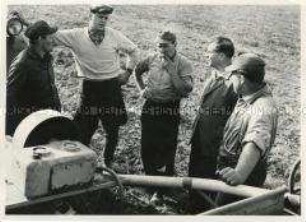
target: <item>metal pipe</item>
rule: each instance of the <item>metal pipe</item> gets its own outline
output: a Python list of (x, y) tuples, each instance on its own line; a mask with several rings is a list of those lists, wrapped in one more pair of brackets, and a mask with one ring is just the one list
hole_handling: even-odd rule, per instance
[(134, 186), (155, 186), (162, 187), (183, 188), (201, 190), (211, 191), (218, 192), (222, 192), (239, 196), (244, 197), (248, 197), (257, 196), (265, 193), (270, 190), (259, 188), (243, 185), (234, 186), (230, 186), (221, 181), (214, 180), (201, 178), (183, 177), (174, 177), (158, 176), (136, 175), (128, 175), (118, 174), (118, 177), (121, 181), (123, 185)]

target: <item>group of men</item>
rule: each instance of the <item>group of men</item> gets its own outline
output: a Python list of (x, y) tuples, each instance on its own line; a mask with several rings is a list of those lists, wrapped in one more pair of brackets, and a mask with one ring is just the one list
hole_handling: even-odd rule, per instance
[[(193, 70), (192, 63), (176, 50), (177, 42), (176, 35), (170, 31), (162, 32), (158, 37), (158, 52), (139, 61), (139, 51), (136, 45), (120, 32), (105, 25), (113, 11), (113, 7), (106, 5), (95, 5), (90, 8), (90, 19), (88, 27), (65, 30), (58, 30), (41, 20), (29, 25), (24, 35), (29, 39), (29, 44), (14, 60), (10, 65), (7, 86), (6, 134), (11, 136), (21, 120), (33, 112), (43, 109), (61, 110), (61, 103), (55, 86), (51, 52), (54, 46), (64, 46), (69, 48), (74, 54), (78, 76), (83, 79), (81, 101), (74, 120), (82, 132), (81, 141), (88, 146), (92, 136), (97, 128), (100, 120), (106, 133), (106, 143), (104, 151), (105, 166), (112, 166), (115, 151), (118, 141), (119, 128), (127, 122), (127, 116), (121, 86), (127, 83), (134, 72), (141, 96), (145, 99), (141, 116), (141, 156), (145, 174), (175, 176), (175, 157), (177, 146), (177, 138), (180, 120), (180, 101), (188, 96), (193, 88)], [(278, 115), (270, 91), (264, 80), (265, 72), (265, 62), (255, 54), (245, 53), (233, 58), (235, 51), (233, 43), (229, 38), (217, 37), (209, 46), (207, 52), (212, 71), (204, 83), (204, 89), (198, 113), (193, 128), (188, 176), (207, 178), (220, 179), (230, 185), (248, 184), (254, 186), (262, 186), (266, 175), (266, 159), (274, 140)], [(190, 196), (192, 209), (202, 211), (207, 203), (201, 199), (197, 193), (191, 192)], [(119, 52), (127, 53), (129, 59), (125, 69), (121, 69)], [(210, 196), (215, 198), (215, 194), (206, 192)], [(147, 75), (145, 82), (142, 74)]]

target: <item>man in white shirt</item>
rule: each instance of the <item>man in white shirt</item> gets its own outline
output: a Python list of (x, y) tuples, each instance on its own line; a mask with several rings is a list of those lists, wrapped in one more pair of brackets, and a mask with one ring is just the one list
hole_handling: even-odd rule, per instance
[[(119, 127), (127, 122), (127, 116), (122, 94), (121, 89), (121, 85), (126, 84), (136, 65), (138, 51), (136, 45), (134, 44), (120, 32), (111, 28), (106, 26), (108, 18), (113, 11), (112, 7), (108, 5), (95, 5), (90, 8), (90, 17), (89, 26), (84, 28), (77, 28), (59, 31), (55, 36), (54, 41), (57, 46), (65, 46), (71, 49), (75, 58), (78, 77), (84, 78), (80, 106), (75, 116), (75, 121), (79, 126), (83, 133), (82, 142), (89, 146), (91, 138), (98, 126), (99, 119), (101, 121), (107, 137), (104, 153), (105, 165), (110, 166), (113, 161), (113, 157), (118, 140)], [(126, 70), (121, 70), (119, 52), (125, 52), (129, 57), (129, 61)]]

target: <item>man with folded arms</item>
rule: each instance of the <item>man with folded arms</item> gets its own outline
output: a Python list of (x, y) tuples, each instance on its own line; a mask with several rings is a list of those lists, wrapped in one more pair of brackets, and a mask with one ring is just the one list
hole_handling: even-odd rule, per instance
[[(59, 31), (55, 36), (55, 43), (59, 46), (65, 46), (71, 49), (75, 57), (77, 71), (78, 77), (83, 78), (81, 101), (80, 105), (74, 119), (82, 131), (83, 135), (82, 141), (86, 145), (90, 144), (91, 138), (98, 126), (99, 120), (101, 120), (104, 129), (106, 133), (106, 146), (104, 150), (104, 158), (106, 166), (112, 166), (114, 153), (118, 142), (118, 134), (120, 126), (127, 122), (127, 116), (123, 96), (121, 89), (121, 85), (126, 84), (136, 65), (138, 51), (136, 46), (126, 37), (120, 32), (111, 28), (106, 26), (109, 18), (113, 11), (112, 7), (108, 5), (95, 5), (90, 7), (90, 17), (89, 26), (84, 28), (77, 28)], [(129, 62), (123, 71), (120, 66), (120, 61), (119, 52), (126, 53), (129, 57)]]

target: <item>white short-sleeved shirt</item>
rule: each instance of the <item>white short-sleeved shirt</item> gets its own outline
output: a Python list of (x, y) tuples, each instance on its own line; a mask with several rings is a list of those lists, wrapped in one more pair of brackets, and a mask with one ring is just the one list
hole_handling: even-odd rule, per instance
[(229, 159), (235, 162), (238, 160), (244, 145), (249, 142), (253, 142), (260, 151), (262, 158), (265, 158), (271, 147), (274, 141), (276, 133), (278, 115), (276, 106), (269, 89), (266, 85), (265, 87), (253, 94), (243, 98), (238, 99), (236, 106), (225, 127), (224, 132), (223, 139), (219, 154), (221, 156)]
[(119, 51), (126, 53), (130, 56), (129, 63), (127, 67), (132, 69), (136, 66), (137, 60), (137, 47), (126, 37), (120, 32), (106, 26), (105, 31), (105, 36), (101, 44), (95, 45), (88, 35), (88, 28), (78, 28), (58, 31), (55, 35), (54, 40), (56, 45), (61, 46), (65, 46), (71, 49), (75, 58), (77, 71), (79, 77), (95, 80), (104, 80), (117, 77), (122, 71), (120, 67), (120, 60)]

